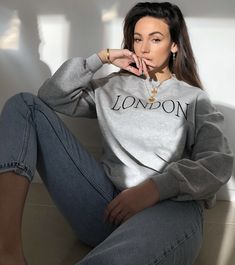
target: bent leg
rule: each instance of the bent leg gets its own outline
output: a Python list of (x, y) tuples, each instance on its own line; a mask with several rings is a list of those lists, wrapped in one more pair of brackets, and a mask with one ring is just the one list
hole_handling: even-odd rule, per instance
[(76, 265), (104, 265), (108, 264), (117, 265), (154, 265), (158, 264), (165, 265), (192, 265), (199, 251), (202, 240), (202, 218), (201, 209), (197, 202), (178, 202), (167, 200), (159, 203), (152, 207), (146, 209), (129, 219), (120, 226), (105, 240), (101, 244), (95, 248), (80, 262)]
[(100, 165), (82, 146), (76, 138), (72, 135), (58, 116), (36, 96), (28, 93), (21, 93), (11, 98), (6, 104), (3, 110), (0, 121), (0, 144), (1, 148), (0, 157), (0, 172), (4, 172), (13, 171), (18, 174), (25, 176), (31, 181), (37, 168), (55, 203), (68, 220), (80, 240), (92, 246), (95, 246), (106, 238), (116, 227), (104, 223), (103, 218), (104, 210), (109, 202), (119, 193), (108, 178)]

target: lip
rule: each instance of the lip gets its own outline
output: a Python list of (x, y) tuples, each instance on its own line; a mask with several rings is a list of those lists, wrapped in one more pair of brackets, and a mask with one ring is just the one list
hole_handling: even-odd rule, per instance
[(143, 59), (151, 61), (151, 59), (146, 57), (140, 57)]

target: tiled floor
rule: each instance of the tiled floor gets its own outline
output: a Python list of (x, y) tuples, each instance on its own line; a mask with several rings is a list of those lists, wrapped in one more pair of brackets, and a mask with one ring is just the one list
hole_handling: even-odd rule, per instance
[(23, 219), (23, 239), (25, 255), (29, 265), (73, 265), (89, 252), (90, 248), (78, 242), (66, 221), (54, 205), (50, 197), (43, 184), (32, 183), (27, 198)]
[[(80, 243), (74, 236), (72, 231), (62, 216), (54, 206), (43, 184), (32, 183), (27, 199), (23, 221), (23, 236), (25, 253), (29, 264), (36, 265), (73, 265), (88, 253), (90, 248)], [(205, 211), (204, 240), (200, 254), (195, 265), (234, 265), (235, 255), (235, 203), (219, 201), (216, 207), (208, 211)]]

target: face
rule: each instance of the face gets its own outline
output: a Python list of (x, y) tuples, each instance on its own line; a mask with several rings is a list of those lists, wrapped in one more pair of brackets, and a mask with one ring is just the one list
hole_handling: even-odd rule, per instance
[(137, 56), (150, 60), (154, 67), (149, 67), (149, 71), (163, 71), (168, 70), (168, 64), (171, 52), (177, 52), (177, 45), (171, 41), (171, 38), (168, 24), (163, 20), (152, 17), (146, 16), (137, 21), (134, 31), (134, 51)]

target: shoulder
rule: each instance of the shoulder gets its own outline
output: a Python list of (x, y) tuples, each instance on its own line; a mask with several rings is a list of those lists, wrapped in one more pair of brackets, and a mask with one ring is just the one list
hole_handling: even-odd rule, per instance
[(183, 81), (179, 81), (182, 89), (188, 90), (188, 94), (189, 92), (192, 96), (194, 101), (195, 110), (198, 115), (202, 115), (212, 113), (217, 113), (220, 115), (221, 115), (217, 110), (215, 106), (211, 100), (209, 94), (208, 95), (207, 91), (203, 90), (200, 88), (190, 85)]
[(178, 79), (174, 77), (177, 83), (181, 90), (182, 91), (187, 91), (188, 93), (192, 93), (191, 94), (196, 96), (197, 97), (198, 95), (206, 93), (205, 91), (198, 87), (194, 86), (191, 85), (184, 81), (180, 80), (178, 80)]
[(187, 94), (191, 98), (197, 102), (201, 102), (207, 104), (212, 104), (209, 94), (204, 90), (198, 87), (194, 86), (191, 85), (181, 80), (176, 79), (176, 82), (181, 92)]
[(183, 81), (179, 80), (175, 78), (177, 87), (181, 97), (187, 98), (188, 102), (191, 103), (192, 103), (192, 107), (195, 108), (196, 112), (199, 113), (209, 113), (217, 111), (215, 106), (212, 102), (208, 93), (204, 90), (198, 87), (194, 86), (191, 85)]

